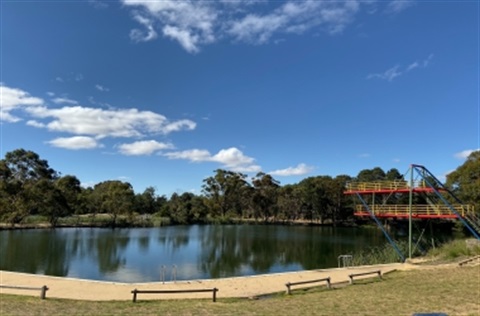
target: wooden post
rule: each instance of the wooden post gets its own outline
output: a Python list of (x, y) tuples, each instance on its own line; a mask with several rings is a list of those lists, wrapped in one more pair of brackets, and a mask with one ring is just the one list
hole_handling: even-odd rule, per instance
[(216, 294), (218, 290), (219, 289), (215, 288), (213, 290), (213, 302), (216, 302)]
[(137, 289), (135, 289), (132, 291), (133, 295), (133, 302), (136, 302), (137, 296)]
[(287, 293), (285, 294), (290, 295), (291, 293), (291, 289), (290, 288), (291, 284), (290, 283), (286, 283), (287, 291)]
[(46, 292), (48, 289), (48, 288), (45, 284), (41, 289), (40, 297), (41, 299), (45, 299), (46, 297)]

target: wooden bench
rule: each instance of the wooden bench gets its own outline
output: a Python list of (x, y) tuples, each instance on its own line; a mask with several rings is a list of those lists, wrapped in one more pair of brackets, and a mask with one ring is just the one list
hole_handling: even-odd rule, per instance
[(289, 282), (285, 284), (287, 288), (287, 292), (286, 293), (290, 295), (291, 293), (291, 287), (296, 285), (300, 285), (307, 284), (316, 283), (326, 281), (327, 283), (327, 288), (330, 289), (331, 287), (331, 281), (330, 277), (328, 277), (326, 278), (318, 279), (305, 281), (293, 282)]
[(20, 290), (35, 290), (40, 291), (40, 297), (41, 299), (45, 299), (46, 297), (46, 292), (49, 288), (45, 285), (39, 288), (38, 287), (34, 287), (16, 286), (4, 285), (0, 285), (0, 288), (4, 288)]
[(458, 263), (460, 267), (464, 265), (469, 263), (478, 259), (480, 259), (480, 254), (479, 256), (475, 256), (471, 258), (466, 259)]
[(220, 291), (216, 288), (212, 288), (214, 289), (198, 289), (178, 290), (139, 290), (135, 289), (130, 292), (133, 294), (133, 302), (136, 302), (137, 298), (137, 294), (166, 294), (187, 293), (194, 293), (209, 292), (213, 292), (213, 302), (216, 302), (216, 295), (217, 291)]
[(377, 270), (375, 271), (365, 272), (361, 273), (351, 274), (349, 276), (350, 280), (350, 284), (353, 284), (354, 278), (355, 277), (359, 276), (363, 276), (373, 274), (377, 274), (380, 279), (382, 279), (381, 270)]

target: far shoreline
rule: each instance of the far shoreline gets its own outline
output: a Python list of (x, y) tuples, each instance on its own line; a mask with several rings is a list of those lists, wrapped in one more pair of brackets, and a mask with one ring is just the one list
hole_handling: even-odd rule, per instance
[(323, 223), (318, 220), (270, 220), (240, 219), (233, 219), (223, 220), (213, 220), (205, 222), (187, 223), (163, 223), (160, 225), (156, 225), (152, 222), (145, 222), (141, 223), (135, 222), (120, 222), (113, 225), (109, 222), (103, 221), (95, 223), (96, 222), (84, 223), (77, 221), (77, 223), (60, 223), (53, 225), (45, 221), (30, 223), (17, 223), (13, 224), (2, 222), (0, 222), (0, 230), (18, 230), (41, 229), (70, 228), (108, 228), (112, 229), (145, 228), (156, 228), (173, 226), (215, 225), (267, 225), (290, 226), (303, 226), (326, 227), (338, 227), (342, 228), (346, 227), (351, 228), (375, 226), (373, 223), (359, 224), (359, 222), (351, 220), (334, 223), (331, 221), (324, 221)]

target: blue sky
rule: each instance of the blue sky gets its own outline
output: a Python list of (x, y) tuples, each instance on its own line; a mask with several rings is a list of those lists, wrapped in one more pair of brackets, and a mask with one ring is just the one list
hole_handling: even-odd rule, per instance
[(422, 164), (441, 178), (462, 164), (469, 153), (480, 148), (480, 21), (479, 1), (382, 1), (262, 0), (66, 1), (1, 1), (1, 5), (1, 126), (0, 145), (1, 155), (18, 148), (32, 149), (63, 175), (73, 174), (87, 187), (106, 180), (120, 180), (130, 182), (137, 193), (152, 185), (161, 194), (189, 192), (200, 193), (203, 180), (220, 167), (254, 176), (259, 171), (270, 173), (283, 184), (296, 183), (309, 176), (346, 174), (354, 176), (360, 171), (378, 166), (386, 170), (396, 168), (403, 174), (411, 163)]

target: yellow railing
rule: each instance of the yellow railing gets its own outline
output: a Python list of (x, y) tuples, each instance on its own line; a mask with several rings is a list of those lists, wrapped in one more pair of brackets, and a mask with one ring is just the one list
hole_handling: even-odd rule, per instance
[[(386, 190), (408, 190), (410, 187), (408, 181), (375, 181), (371, 182), (351, 182), (346, 184), (346, 191), (363, 191)], [(415, 188), (425, 188), (427, 184), (423, 181), (415, 181), (413, 184)]]
[[(445, 205), (412, 205), (412, 214), (419, 215), (435, 215), (439, 216), (446, 215), (455, 215), (453, 211), (449, 207)], [(377, 205), (369, 206), (370, 209), (375, 215), (380, 214), (384, 214), (386, 213), (396, 215), (405, 215), (409, 214), (410, 209), (410, 205), (401, 205), (398, 204), (394, 205)], [(451, 206), (463, 217), (467, 214), (474, 214), (474, 205), (467, 205), (455, 204)], [(356, 212), (367, 212), (367, 209), (362, 205), (356, 205)]]

